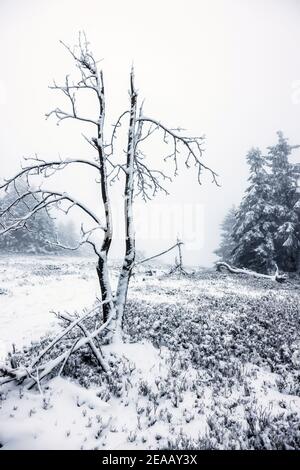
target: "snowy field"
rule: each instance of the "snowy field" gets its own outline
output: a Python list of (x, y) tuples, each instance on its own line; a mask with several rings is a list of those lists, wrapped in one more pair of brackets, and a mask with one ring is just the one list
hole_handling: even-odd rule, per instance
[(0, 325), (1, 329), (0, 342), (0, 357), (3, 358), (12, 348), (12, 342), (18, 347), (39, 339), (43, 335), (48, 332), (54, 332), (57, 327), (58, 323), (54, 312), (65, 311), (72, 313), (78, 309), (79, 313), (83, 308), (88, 307), (93, 303), (98, 292), (98, 282), (95, 273), (95, 263), (92, 259), (82, 258), (35, 256), (16, 256), (15, 258), (7, 256), (0, 256)]
[[(132, 280), (124, 327), (127, 344), (103, 346), (103, 352), (112, 367), (108, 375), (100, 373), (86, 349), (71, 356), (62, 376), (41, 382), (42, 389), (28, 391), (7, 383), (0, 391), (0, 446), (4, 449), (240, 449), (300, 449), (300, 330), (299, 285), (295, 282), (284, 285), (265, 280), (245, 278), (207, 270), (188, 276), (170, 278), (160, 271), (150, 275), (144, 272), (137, 273)], [(17, 350), (25, 346), (22, 355), (26, 365), (37, 352), (37, 342), (41, 336), (53, 337), (61, 327), (53, 312), (79, 313), (93, 305), (98, 294), (98, 283), (93, 259), (76, 257), (0, 257), (0, 338), (2, 360), (15, 343)], [(72, 342), (72, 337), (65, 342), (65, 347)]]

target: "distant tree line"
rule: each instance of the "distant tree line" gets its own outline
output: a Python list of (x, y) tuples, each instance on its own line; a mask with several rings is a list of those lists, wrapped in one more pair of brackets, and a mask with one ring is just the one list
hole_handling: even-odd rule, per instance
[[(76, 240), (74, 224), (71, 220), (67, 224), (59, 223), (51, 217), (45, 209), (38, 212), (32, 217), (25, 221), (23, 226), (0, 237), (0, 253), (23, 253), (32, 254), (61, 253), (63, 249), (56, 247), (57, 237), (64, 245), (72, 246), (76, 244)], [(15, 221), (27, 214), (37, 203), (37, 197), (30, 200), (16, 202), (18, 195), (15, 188), (11, 187), (0, 200), (0, 226), (11, 221)], [(10, 208), (8, 212), (2, 213), (8, 207)]]
[(300, 260), (300, 195), (298, 185), (300, 174), (299, 165), (292, 164), (289, 160), (289, 156), (297, 146), (291, 146), (281, 132), (278, 132), (278, 140), (276, 144), (267, 148), (267, 154), (263, 155), (259, 148), (252, 148), (246, 156), (249, 167), (250, 175), (248, 180), (249, 184), (238, 208), (232, 207), (224, 219), (221, 228), (222, 232), (220, 246), (215, 252), (222, 260), (232, 264), (265, 273), (272, 271), (276, 264), (282, 271), (293, 272), (299, 270)]

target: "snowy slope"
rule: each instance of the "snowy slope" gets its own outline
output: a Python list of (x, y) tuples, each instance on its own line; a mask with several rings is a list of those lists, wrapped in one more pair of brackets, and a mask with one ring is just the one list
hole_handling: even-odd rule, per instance
[[(300, 416), (299, 362), (300, 354), (299, 305), (299, 290), (296, 285), (278, 285), (269, 281), (243, 278), (203, 270), (195, 276), (171, 277), (156, 273), (151, 276), (141, 272), (132, 279), (124, 327), (127, 344), (103, 346), (103, 353), (111, 368), (107, 375), (96, 370), (94, 363), (72, 356), (66, 369), (68, 375), (42, 382), (42, 394), (37, 390), (26, 391), (12, 384), (5, 385), (0, 392), (0, 443), (3, 449), (121, 449), (142, 448), (147, 449), (168, 448), (251, 449), (300, 448), (299, 422)], [(20, 258), (1, 265), (2, 284), (0, 326), (3, 350), (15, 341), (19, 346), (49, 331), (53, 333), (59, 327), (50, 310), (77, 311), (94, 303), (98, 287), (92, 261), (78, 258)]]

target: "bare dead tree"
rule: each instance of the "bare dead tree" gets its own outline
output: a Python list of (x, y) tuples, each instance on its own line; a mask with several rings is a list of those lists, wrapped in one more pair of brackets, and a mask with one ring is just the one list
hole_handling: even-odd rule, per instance
[[(135, 236), (133, 216), (134, 199), (139, 196), (145, 201), (152, 199), (160, 190), (167, 194), (165, 184), (178, 174), (180, 162), (188, 168), (193, 166), (196, 171), (198, 182), (201, 183), (202, 170), (207, 170), (212, 178), (212, 182), (217, 184), (217, 174), (202, 162), (204, 136), (189, 137), (184, 135), (181, 129), (169, 128), (158, 120), (144, 115), (142, 106), (138, 107), (138, 94), (134, 82), (134, 69), (130, 74), (130, 106), (117, 119), (108, 138), (105, 138), (105, 115), (106, 105), (103, 73), (91, 52), (89, 44), (84, 34), (80, 34), (78, 43), (73, 49), (62, 43), (72, 57), (79, 72), (79, 79), (74, 81), (67, 75), (64, 83), (60, 85), (55, 82), (50, 88), (63, 94), (70, 107), (66, 110), (58, 107), (48, 113), (46, 118), (55, 117), (58, 125), (67, 119), (81, 122), (91, 127), (92, 135), (84, 138), (95, 154), (87, 158), (73, 158), (45, 160), (37, 156), (26, 158), (19, 173), (1, 183), (0, 189), (7, 191), (12, 185), (16, 192), (16, 198), (0, 212), (0, 237), (20, 228), (26, 229), (28, 220), (44, 208), (50, 215), (53, 209), (61, 210), (67, 214), (75, 207), (90, 221), (91, 228), (81, 227), (81, 239), (77, 246), (65, 246), (57, 240), (56, 245), (66, 249), (74, 250), (83, 244), (92, 245), (97, 261), (97, 273), (99, 281), (103, 314), (103, 326), (109, 323), (114, 339), (121, 339), (122, 325), (130, 278), (135, 265)], [(83, 202), (78, 200), (66, 191), (56, 191), (44, 187), (45, 181), (66, 168), (75, 165), (88, 166), (94, 171), (99, 179), (99, 191), (98, 210), (102, 206), (102, 218)], [(110, 196), (110, 185), (119, 179), (124, 182), (125, 252), (116, 292), (112, 292), (109, 277), (108, 258), (113, 236), (112, 211)], [(162, 163), (169, 163), (168, 168), (172, 171), (171, 175), (159, 169), (151, 169), (141, 146), (155, 133), (160, 133), (164, 144), (173, 149), (161, 157)], [(97, 116), (82, 116), (78, 111), (77, 96), (84, 91), (93, 94), (98, 110)], [(126, 161), (122, 163), (114, 145), (118, 130), (128, 118)], [(85, 337), (74, 346), (72, 353), (83, 344), (89, 344), (94, 349), (91, 338)], [(14, 209), (20, 205), (28, 209), (22, 217), (14, 217)], [(33, 187), (32, 180), (37, 176), (43, 179), (38, 188)], [(45, 366), (40, 377), (48, 371), (49, 367)], [(178, 241), (171, 249), (180, 247)]]
[(180, 275), (186, 275), (188, 274), (186, 270), (184, 269), (183, 264), (182, 249), (183, 243), (181, 240), (177, 239), (177, 242), (178, 256), (175, 257), (175, 264), (171, 269), (169, 273), (169, 275), (176, 273), (177, 273)]

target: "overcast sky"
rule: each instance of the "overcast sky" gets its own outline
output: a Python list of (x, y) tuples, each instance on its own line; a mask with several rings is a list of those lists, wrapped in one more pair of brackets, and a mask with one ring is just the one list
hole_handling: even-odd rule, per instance
[[(214, 259), (213, 251), (218, 245), (220, 224), (229, 206), (239, 203), (246, 185), (247, 173), (245, 154), (251, 146), (267, 147), (276, 141), (276, 131), (280, 129), (289, 137), (291, 143), (300, 144), (300, 0), (108, 0), (0, 0), (0, 37), (1, 59), (0, 90), (0, 144), (1, 176), (7, 176), (17, 169), (22, 156), (36, 153), (43, 157), (72, 156), (88, 156), (90, 151), (82, 139), (81, 132), (90, 133), (91, 129), (69, 121), (57, 128), (54, 120), (45, 121), (45, 112), (65, 103), (48, 86), (54, 78), (59, 82), (73, 70), (72, 61), (59, 43), (59, 38), (71, 45), (77, 41), (78, 30), (85, 30), (96, 57), (102, 59), (107, 95), (108, 120), (112, 123), (120, 113), (128, 107), (128, 82), (130, 67), (133, 62), (140, 99), (145, 99), (144, 112), (173, 127), (182, 126), (192, 134), (206, 134), (204, 161), (219, 174), (220, 188), (212, 184), (209, 178), (204, 178), (202, 186), (198, 186), (194, 172), (183, 168), (180, 177), (169, 187), (170, 197), (161, 196), (145, 208), (137, 204), (137, 247), (149, 254), (170, 245), (178, 235), (186, 241), (185, 260), (187, 264), (209, 265)], [(89, 203), (94, 203), (96, 193), (89, 173), (74, 171), (56, 183)], [(152, 163), (159, 162), (168, 150), (157, 141), (149, 148)], [(121, 189), (117, 187), (113, 192), (116, 227), (121, 211), (117, 201)], [(122, 246), (117, 238), (112, 253), (118, 255)], [(87, 102), (82, 104), (84, 111), (90, 112)], [(300, 161), (299, 152), (292, 160)]]

